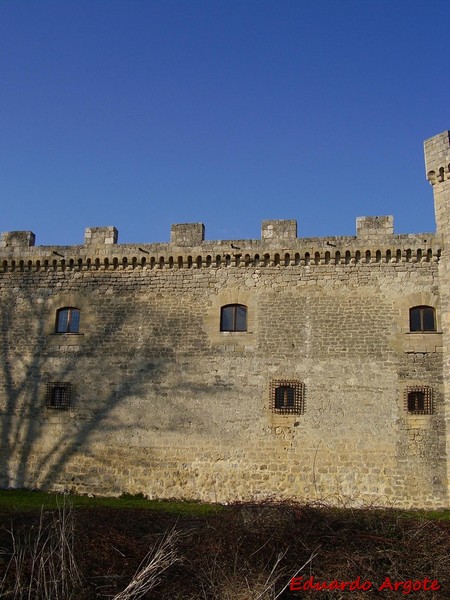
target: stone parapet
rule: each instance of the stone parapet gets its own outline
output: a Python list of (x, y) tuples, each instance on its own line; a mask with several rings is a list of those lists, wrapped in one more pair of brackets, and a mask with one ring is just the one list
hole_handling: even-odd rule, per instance
[(224, 266), (296, 266), (328, 264), (368, 264), (414, 262), (430, 262), (439, 260), (442, 244), (441, 236), (430, 233), (393, 235), (393, 217), (359, 217), (357, 221), (357, 236), (344, 236), (305, 238), (296, 238), (296, 220), (264, 221), (262, 229), (263, 239), (217, 240), (205, 240), (203, 223), (173, 225), (170, 243), (118, 244), (118, 230), (114, 227), (86, 228), (84, 245), (66, 246), (34, 246), (34, 234), (30, 232), (10, 232), (2, 234), (0, 249), (0, 271), (11, 268), (71, 268), (76, 267), (91, 268), (101, 265), (113, 268), (123, 264), (125, 269), (145, 265), (151, 268), (160, 266), (189, 268), (193, 266), (219, 267)]
[(242, 268), (287, 267), (319, 267), (323, 265), (377, 267), (381, 265), (395, 267), (407, 263), (415, 263), (424, 265), (439, 262), (441, 255), (440, 246), (432, 239), (428, 239), (426, 244), (416, 245), (408, 242), (381, 246), (372, 242), (365, 245), (339, 246), (333, 244), (312, 246), (293, 246), (279, 251), (270, 247), (250, 246), (238, 252), (218, 246), (202, 249), (202, 253), (192, 252), (168, 245), (145, 251), (142, 247), (116, 246), (113, 252), (86, 252), (85, 247), (59, 247), (55, 250), (48, 247), (37, 253), (22, 255), (2, 255), (0, 251), (0, 273), (16, 271), (112, 270), (157, 269), (214, 269), (236, 267)]

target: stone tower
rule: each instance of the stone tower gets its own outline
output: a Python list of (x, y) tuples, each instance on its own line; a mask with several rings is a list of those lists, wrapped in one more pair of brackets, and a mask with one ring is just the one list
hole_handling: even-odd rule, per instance
[(443, 368), (446, 435), (447, 471), (447, 480), (450, 494), (450, 131), (445, 131), (424, 141), (425, 162), (427, 179), (433, 187), (437, 237), (442, 243), (442, 253), (439, 265), (439, 282), (443, 340)]

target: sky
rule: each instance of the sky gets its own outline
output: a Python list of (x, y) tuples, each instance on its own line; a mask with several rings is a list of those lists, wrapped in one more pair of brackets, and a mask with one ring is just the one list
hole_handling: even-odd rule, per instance
[(357, 216), (393, 215), (396, 234), (435, 231), (432, 190), (425, 178), (423, 140), (450, 128), (450, 102), (448, 2), (435, 0), (0, 0), (0, 231), (33, 230), (38, 245), (81, 245), (86, 227), (114, 225), (119, 231), (119, 243), (168, 242), (173, 223), (204, 222), (207, 240), (259, 238), (262, 219), (297, 219), (299, 237), (354, 235)]

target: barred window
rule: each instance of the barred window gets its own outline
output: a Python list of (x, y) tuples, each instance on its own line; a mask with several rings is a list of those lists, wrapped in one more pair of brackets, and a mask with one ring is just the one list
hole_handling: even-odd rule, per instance
[(71, 408), (72, 404), (72, 384), (65, 382), (48, 382), (46, 392), (46, 407), (51, 409), (62, 410), (67, 410)]
[(56, 321), (56, 333), (79, 333), (80, 314), (80, 310), (78, 308), (70, 307), (65, 307), (57, 310)]
[(435, 309), (430, 306), (418, 306), (410, 308), (410, 331), (413, 332), (436, 331)]
[(272, 412), (279, 414), (303, 414), (304, 410), (304, 383), (294, 380), (273, 380), (270, 384), (270, 408)]
[(405, 409), (408, 414), (433, 414), (432, 388), (423, 386), (406, 387), (405, 394)]
[(243, 332), (247, 331), (247, 307), (240, 304), (232, 304), (221, 307), (220, 331), (237, 332)]

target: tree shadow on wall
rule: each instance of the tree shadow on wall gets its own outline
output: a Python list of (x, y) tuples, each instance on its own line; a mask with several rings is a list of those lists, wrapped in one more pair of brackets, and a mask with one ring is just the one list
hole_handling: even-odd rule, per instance
[[(136, 303), (124, 303), (114, 311), (113, 322), (93, 306), (92, 311), (97, 313), (94, 327), (85, 343), (79, 346), (66, 346), (48, 333), (49, 308), (45, 293), (39, 298), (33, 285), (21, 285), (19, 294), (11, 292), (3, 293), (0, 302), (1, 369), (0, 396), (0, 486), (16, 488), (38, 486), (45, 489), (68, 480), (64, 475), (67, 463), (79, 452), (86, 453), (90, 443), (101, 433), (109, 441), (117, 431), (124, 436), (125, 424), (114, 409), (126, 406), (127, 398), (140, 398), (146, 412), (146, 393), (154, 376), (164, 377), (174, 359), (175, 339), (172, 344), (155, 339), (149, 326), (138, 339), (132, 340), (138, 322), (144, 322)], [(74, 382), (76, 393), (73, 411), (59, 411), (46, 407), (45, 390), (47, 381)], [(168, 330), (172, 329), (170, 320), (165, 315), (159, 315)], [(183, 407), (185, 420), (198, 418)], [(138, 421), (129, 425), (136, 429), (143, 426)], [(98, 364), (101, 356), (107, 357), (104, 364)], [(199, 386), (208, 393), (208, 386)], [(173, 330), (179, 330), (178, 322)]]

